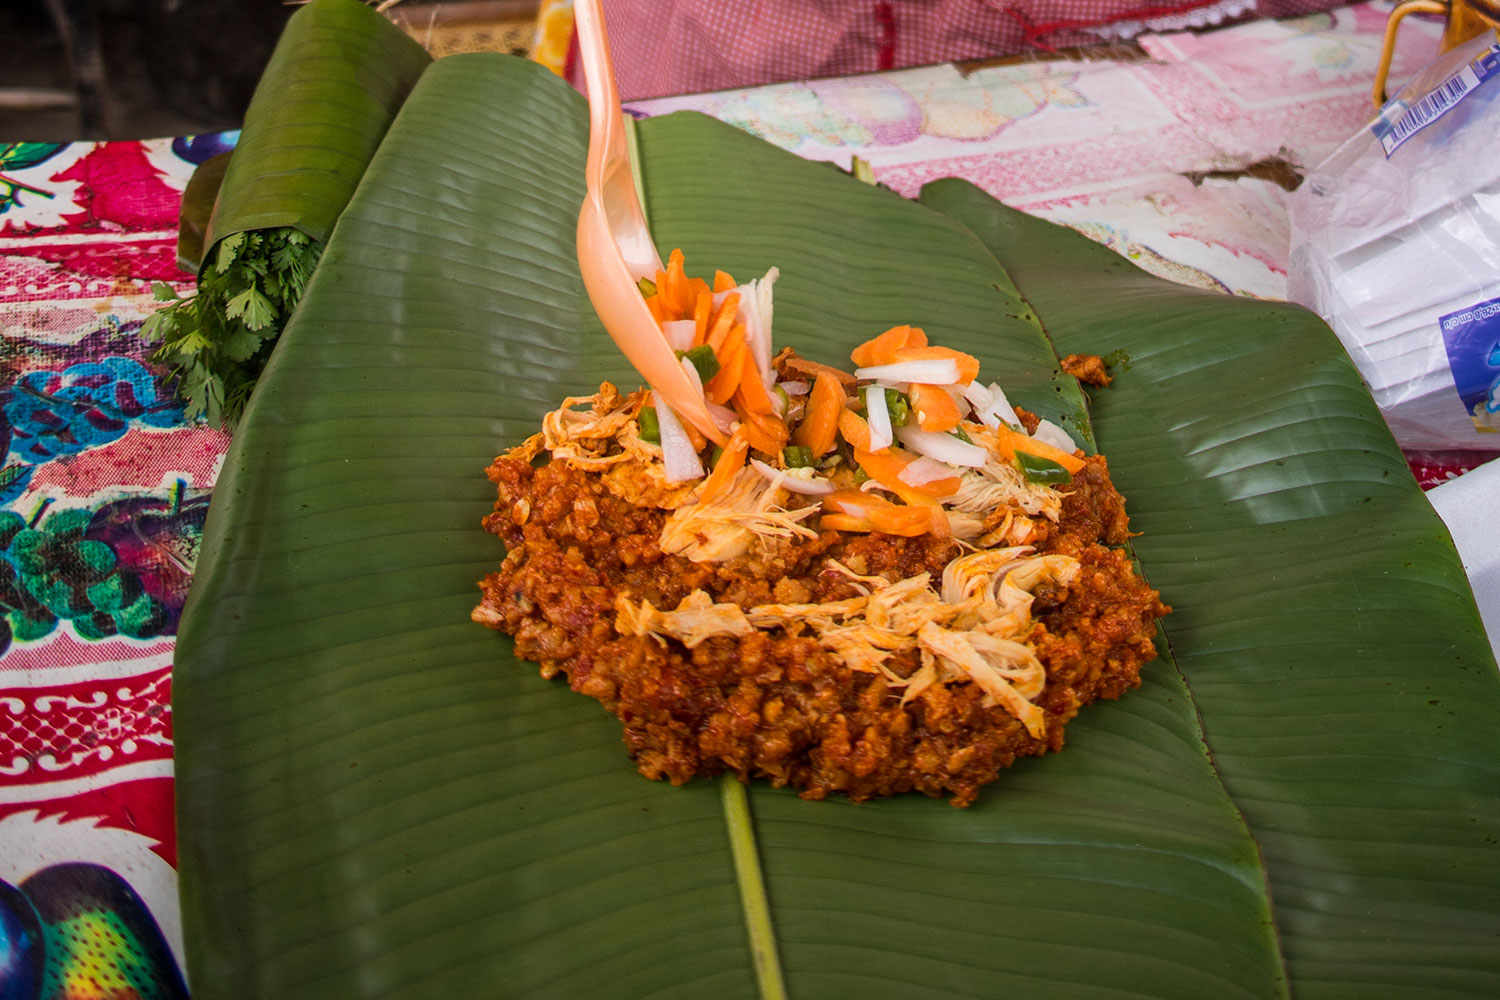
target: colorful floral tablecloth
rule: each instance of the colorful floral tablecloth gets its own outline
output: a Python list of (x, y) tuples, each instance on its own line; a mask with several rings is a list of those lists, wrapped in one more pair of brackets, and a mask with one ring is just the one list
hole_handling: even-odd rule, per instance
[[(25, 942), (20, 965), (0, 972), (0, 994), (29, 997), (185, 996), (174, 865), (177, 849), (172, 803), (171, 669), (174, 637), (212, 488), (229, 440), (218, 430), (183, 423), (181, 407), (149, 361), (138, 327), (153, 308), (151, 281), (192, 287), (174, 261), (180, 195), (196, 163), (234, 141), (231, 135), (102, 144), (0, 144), (0, 451), (0, 940)], [(639, 115), (693, 107), (726, 119), (810, 158), (870, 161), (878, 180), (911, 195), (929, 178), (963, 175), (1014, 206), (1075, 226), (1161, 275), (1230, 293), (1277, 297), (1284, 288), (1287, 234), (1284, 189), (1237, 173), (1260, 160), (1309, 167), (1369, 118), (1368, 91), (1386, 8), (1366, 5), (1284, 23), (1258, 22), (1202, 36), (1170, 33), (1142, 40), (1152, 60), (1132, 63), (1027, 63), (962, 73), (950, 66), (637, 103)], [(1404, 32), (1392, 77), (1399, 81), (1436, 53), (1437, 24)], [(1455, 472), (1451, 462), (1436, 461), (1430, 478)]]
[(197, 162), (222, 147), (222, 140), (166, 140), (142, 142), (7, 145), (0, 159), (0, 415), (0, 614), (0, 922), (13, 942), (40, 932), (41, 980), (31, 997), (165, 997), (184, 995), (175, 875), (170, 694), (173, 640), (193, 567), (208, 500), (229, 440), (220, 430), (184, 424), (181, 405), (148, 362), (137, 329), (154, 306), (150, 284), (158, 279), (188, 290), (193, 282), (176, 265), (176, 230), (182, 191)]

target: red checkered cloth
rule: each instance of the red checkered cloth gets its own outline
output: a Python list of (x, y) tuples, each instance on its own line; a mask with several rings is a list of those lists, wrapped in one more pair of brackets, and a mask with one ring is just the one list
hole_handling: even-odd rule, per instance
[[(846, 75), (1102, 42), (1144, 32), (1219, 25), (1252, 18), (1282, 17), (1344, 6), (1342, 0), (804, 0), (800, 3), (772, 0), (604, 0), (605, 14), (621, 97), (626, 100), (755, 86), (768, 83)], [(568, 76), (581, 89), (581, 71), (571, 59)]]

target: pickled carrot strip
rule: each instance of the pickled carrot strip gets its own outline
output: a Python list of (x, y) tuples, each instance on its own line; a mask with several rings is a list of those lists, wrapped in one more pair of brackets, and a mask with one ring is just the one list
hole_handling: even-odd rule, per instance
[(826, 372), (819, 372), (809, 395), (802, 421), (792, 436), (792, 443), (807, 447), (815, 458), (821, 458), (834, 448), (840, 416), (844, 408), (845, 395), (841, 382), (834, 376)]
[(743, 423), (732, 434), (719, 459), (699, 490), (698, 498), (700, 503), (709, 503), (730, 486), (739, 470), (745, 466), (750, 446), (750, 432)]
[(944, 432), (958, 427), (961, 419), (961, 413), (957, 404), (949, 393), (939, 386), (922, 383), (913, 383), (908, 394), (911, 408), (920, 428), (925, 431)]

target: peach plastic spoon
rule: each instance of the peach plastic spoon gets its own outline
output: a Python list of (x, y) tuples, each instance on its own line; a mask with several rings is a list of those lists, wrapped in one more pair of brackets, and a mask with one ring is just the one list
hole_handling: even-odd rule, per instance
[(653, 277), (663, 267), (637, 198), (602, 12), (601, 0), (576, 0), (574, 11), (590, 106), (590, 135), (586, 171), (587, 193), (580, 212), (577, 231), (578, 260), (585, 287), (602, 323), (627, 359), (680, 418), (689, 422), (710, 439), (722, 445), (728, 440), (712, 419), (702, 395), (692, 383), (644, 301), (636, 281)]

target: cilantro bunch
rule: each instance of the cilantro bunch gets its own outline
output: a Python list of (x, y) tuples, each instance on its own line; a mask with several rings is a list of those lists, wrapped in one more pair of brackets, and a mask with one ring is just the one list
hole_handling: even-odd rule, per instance
[(170, 368), (189, 419), (200, 417), (229, 429), (237, 423), (281, 329), (297, 305), (322, 252), (322, 245), (296, 228), (282, 227), (235, 233), (220, 241), (200, 271), (196, 293), (180, 297), (171, 286), (157, 281), (153, 286), (156, 299), (168, 303), (148, 318), (140, 331), (144, 341), (161, 344), (150, 357)]

